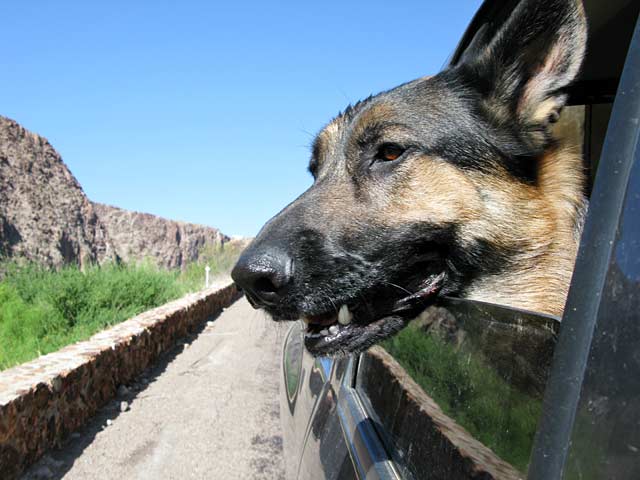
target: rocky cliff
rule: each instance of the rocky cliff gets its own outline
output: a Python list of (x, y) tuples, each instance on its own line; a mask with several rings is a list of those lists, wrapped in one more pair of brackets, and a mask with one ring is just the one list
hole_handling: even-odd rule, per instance
[(149, 214), (130, 211), (107, 205), (94, 203), (94, 207), (101, 222), (105, 224), (117, 255), (126, 262), (144, 259), (149, 259), (166, 268), (177, 268), (197, 259), (204, 246), (218, 246), (230, 239), (216, 229), (201, 225), (169, 220)]
[(215, 228), (168, 220), (148, 214), (133, 212), (91, 202), (58, 154), (46, 139), (28, 131), (12, 120), (0, 116), (0, 257), (23, 257), (53, 267), (69, 264), (101, 263), (112, 260), (134, 261), (150, 259), (167, 268), (183, 267), (186, 262), (197, 259), (200, 249), (207, 245), (219, 245), (229, 239)]
[(102, 262), (116, 257), (109, 243), (105, 226), (99, 220), (93, 206), (58, 154), (46, 139), (28, 131), (12, 120), (0, 116), (0, 256), (18, 256), (25, 257), (50, 266), (58, 266), (68, 263)]

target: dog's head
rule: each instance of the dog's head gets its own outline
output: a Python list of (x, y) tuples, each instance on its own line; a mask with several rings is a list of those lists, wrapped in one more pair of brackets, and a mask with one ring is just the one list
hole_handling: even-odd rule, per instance
[(509, 268), (515, 249), (527, 248), (525, 242), (504, 241), (518, 215), (511, 205), (538, 181), (536, 161), (553, 143), (549, 130), (565, 101), (563, 90), (577, 75), (585, 49), (586, 29), (582, 4), (572, 0), (523, 0), (501, 27), (483, 27), (459, 62), (433, 77), (418, 79), (350, 106), (326, 126), (315, 139), (309, 168), (316, 181), (308, 190), (267, 223), (239, 260), (231, 275), (255, 307), (265, 309), (275, 320), (304, 318), (308, 323), (305, 344), (313, 354), (328, 354), (359, 351), (399, 330), (402, 326), (441, 293), (462, 295), (477, 280)]

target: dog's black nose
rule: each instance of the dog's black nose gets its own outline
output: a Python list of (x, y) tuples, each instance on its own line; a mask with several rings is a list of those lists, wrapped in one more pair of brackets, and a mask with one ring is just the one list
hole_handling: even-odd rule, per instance
[(293, 275), (293, 263), (291, 258), (284, 252), (279, 249), (255, 250), (249, 246), (240, 257), (232, 271), (231, 276), (235, 283), (244, 290), (251, 303), (256, 307), (271, 305), (275, 304), (279, 298), (284, 287), (291, 282)]

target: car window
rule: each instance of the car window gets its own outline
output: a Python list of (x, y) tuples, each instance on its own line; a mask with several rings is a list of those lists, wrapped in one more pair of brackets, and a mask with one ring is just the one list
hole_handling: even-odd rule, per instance
[(381, 434), (400, 470), (409, 478), (470, 478), (482, 474), (490, 478), (522, 478), (526, 470), (541, 407), (541, 401), (552, 358), (559, 322), (556, 318), (483, 303), (448, 298), (442, 306), (430, 308), (397, 335), (362, 356), (358, 367), (357, 388), (371, 414), (376, 420)]
[[(549, 375), (560, 324), (557, 318), (476, 302), (449, 299), (440, 306), (431, 308), (394, 337), (359, 357), (356, 387), (398, 469), (405, 478), (524, 478), (543, 458), (531, 464), (534, 439), (543, 410), (543, 394)], [(636, 186), (627, 195), (636, 195), (633, 205), (627, 204), (620, 240), (613, 262), (617, 269), (608, 278), (606, 302), (608, 322), (603, 322), (592, 349), (590, 361), (597, 366), (588, 372), (573, 435), (566, 478), (639, 478), (636, 459), (640, 448), (638, 405), (640, 391), (632, 377), (638, 372), (637, 322), (623, 326), (615, 320), (638, 312), (638, 201)], [(640, 4), (626, 0), (604, 2), (585, 1), (590, 27), (590, 43), (581, 78), (569, 92), (569, 106), (565, 108), (554, 130), (565, 145), (582, 154), (588, 178), (586, 193), (590, 195), (612, 113), (612, 104)], [(475, 24), (494, 19), (509, 2), (486, 2)], [(472, 25), (451, 62), (457, 62), (477, 27)], [(554, 410), (557, 405), (545, 405), (545, 410)]]
[(596, 328), (594, 334), (567, 462), (565, 478), (578, 479), (617, 478), (640, 478), (640, 428), (640, 358), (638, 347), (640, 336), (640, 163), (640, 143), (635, 152), (636, 159), (631, 173), (624, 207), (620, 217), (618, 231), (603, 290)]
[[(549, 373), (560, 323), (558, 318), (479, 302), (448, 299), (443, 305), (430, 308), (397, 335), (362, 355), (359, 362), (356, 386), (370, 415), (375, 419), (379, 432), (398, 468), (406, 478), (513, 478), (524, 478), (527, 473), (533, 443), (542, 409), (542, 398)], [(599, 103), (592, 105), (574, 105), (566, 107), (555, 129), (568, 145), (583, 154), (587, 171), (594, 172), (597, 167), (611, 111), (611, 103)], [(634, 228), (635, 223), (628, 221), (626, 231)]]
[[(399, 463), (406, 473), (417, 478), (437, 472), (444, 478), (452, 474), (450, 455), (456, 454), (473, 460), (461, 463), (467, 468), (485, 470), (492, 475), (500, 472), (497, 478), (519, 478), (526, 472), (559, 324), (558, 318), (475, 302), (466, 302), (450, 299), (446, 305), (430, 308), (399, 334), (362, 357), (358, 373), (358, 385)], [(607, 103), (595, 105), (572, 105), (565, 108), (559, 120), (554, 126), (554, 133), (569, 148), (582, 154), (588, 172), (597, 165), (602, 142), (611, 110)], [(442, 449), (425, 454), (425, 433), (421, 430), (407, 429), (407, 423), (415, 423), (419, 417), (430, 426), (434, 414), (453, 432), (450, 439), (446, 434), (438, 444)], [(388, 376), (393, 387), (388, 391), (380, 376)], [(409, 397), (414, 398), (413, 403), (403, 404)]]
[(640, 25), (636, 31), (635, 50), (631, 54), (622, 92), (621, 101), (616, 104), (616, 118), (613, 123), (611, 136), (607, 140), (608, 155), (615, 160), (610, 174), (621, 179), (615, 189), (608, 183), (603, 184), (622, 196), (621, 208), (611, 208), (611, 241), (599, 240), (611, 249), (606, 266), (596, 317), (596, 321), (577, 409), (563, 478), (574, 479), (621, 478), (640, 478), (640, 358), (638, 346), (640, 339), (640, 134), (638, 127), (640, 111), (640, 96), (637, 89), (640, 77)]

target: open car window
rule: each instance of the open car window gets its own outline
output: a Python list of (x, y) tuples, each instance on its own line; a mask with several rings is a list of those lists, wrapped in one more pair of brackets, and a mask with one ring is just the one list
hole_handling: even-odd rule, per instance
[(359, 362), (356, 387), (371, 415), (377, 423), (379, 432), (398, 467), (407, 478), (522, 478), (526, 472), (541, 405), (544, 388), (551, 362), (560, 321), (556, 318), (489, 304), (447, 298), (441, 306), (431, 307), (396, 336), (362, 355)]
[[(361, 357), (357, 385), (397, 463), (406, 476), (416, 478), (470, 478), (483, 471), (491, 478), (522, 478), (526, 474), (560, 321), (555, 317), (479, 302), (449, 299), (442, 305), (430, 308), (396, 336)], [(598, 125), (609, 120), (610, 108), (604, 103), (597, 106), (577, 104), (565, 107), (553, 133), (569, 148), (582, 153), (587, 171), (596, 164), (604, 131), (593, 126), (595, 118)]]
[[(561, 410), (556, 403), (543, 406), (543, 394), (547, 386), (560, 326), (560, 319), (477, 302), (448, 299), (441, 307), (433, 307), (396, 336), (360, 356), (355, 386), (398, 468), (406, 478), (524, 478), (566, 447), (555, 442), (553, 453), (533, 446), (541, 418), (554, 418), (547, 410)], [(591, 34), (587, 57), (580, 79), (569, 91), (569, 103), (555, 127), (564, 144), (581, 153), (589, 178), (586, 194), (591, 192), (603, 149), (610, 136), (610, 121), (615, 115), (613, 104), (640, 4), (627, 0), (604, 2), (584, 0)], [(636, 465), (627, 458), (638, 453), (637, 418), (622, 407), (620, 418), (612, 419), (613, 408), (597, 408), (615, 404), (600, 387), (593, 396), (583, 393), (582, 408), (574, 435), (568, 471), (576, 473), (575, 478), (586, 478), (590, 460), (609, 465), (601, 460), (613, 451), (628, 464), (625, 471), (630, 472)], [(453, 65), (458, 61), (477, 30), (483, 25), (493, 29), (517, 1), (485, 1), (452, 59)], [(628, 339), (636, 339), (636, 326), (623, 330), (615, 313), (620, 310), (608, 305), (612, 321), (599, 336), (605, 341), (595, 344), (592, 360), (600, 354), (599, 364), (611, 365), (612, 351), (627, 343), (616, 335), (616, 341), (609, 341), (612, 331), (628, 333)], [(628, 405), (637, 405), (637, 389), (618, 372), (625, 371), (621, 366), (615, 375), (608, 371), (609, 382), (613, 377), (633, 393), (624, 399)], [(587, 384), (602, 386), (604, 377), (593, 374), (604, 369), (592, 366), (587, 376)], [(626, 319), (633, 315), (627, 309), (637, 309), (637, 296), (623, 301)], [(620, 304), (620, 286), (612, 284), (610, 295)], [(610, 475), (615, 469), (610, 465), (597, 478), (619, 478)], [(577, 377), (565, 377), (560, 382), (573, 383)], [(591, 451), (607, 453), (596, 460)], [(627, 279), (625, 285), (632, 285), (637, 292), (637, 284)], [(622, 128), (636, 127), (620, 122)], [(609, 176), (620, 173), (615, 167)], [(533, 478), (560, 478), (538, 475)], [(635, 365), (629, 359), (623, 366)], [(634, 426), (623, 426), (626, 419)], [(596, 349), (603, 342), (607, 348)]]
[[(560, 327), (559, 318), (501, 306), (450, 298), (441, 305), (429, 309), (396, 336), (361, 356), (358, 368), (356, 387), (397, 467), (405, 478), (492, 478), (510, 479), (526, 478), (539, 419), (542, 412), (542, 400)], [(595, 175), (611, 111), (611, 104), (605, 101), (597, 104), (576, 104), (565, 108), (555, 128), (556, 134), (574, 149), (582, 153), (587, 171)]]
[[(574, 479), (623, 478), (640, 478), (640, 378), (640, 358), (638, 345), (640, 341), (640, 163), (640, 142), (636, 141), (634, 151), (636, 159), (631, 168), (625, 194), (625, 201), (619, 217), (599, 308), (597, 322), (591, 345), (565, 470), (565, 478)], [(636, 99), (636, 116), (640, 109), (640, 104)]]

